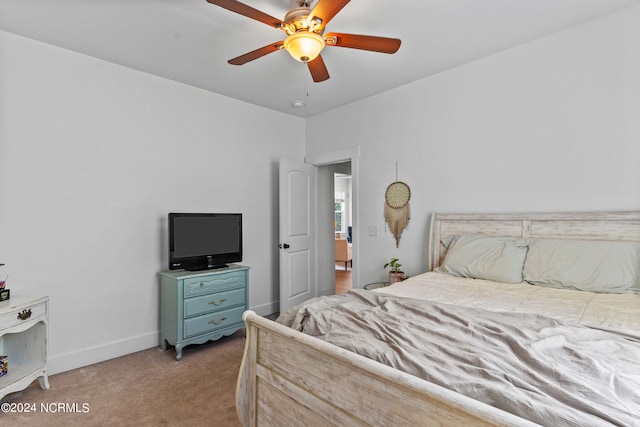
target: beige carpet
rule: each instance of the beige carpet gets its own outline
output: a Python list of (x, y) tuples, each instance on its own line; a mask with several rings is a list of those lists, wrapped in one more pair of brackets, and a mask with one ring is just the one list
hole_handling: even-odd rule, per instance
[[(15, 403), (14, 407), (35, 405), (35, 412), (23, 413), (0, 413), (0, 427), (22, 426), (193, 426), (239, 426), (235, 406), (235, 387), (244, 345), (244, 329), (231, 336), (201, 345), (187, 346), (183, 352), (183, 361), (176, 362), (173, 348), (164, 352), (158, 348), (154, 348), (90, 366), (50, 376), (50, 390), (41, 390), (37, 381), (23, 391), (6, 396), (1, 403)], [(78, 412), (67, 413), (56, 410), (60, 404)], [(51, 409), (50, 414), (42, 410), (42, 404)]]

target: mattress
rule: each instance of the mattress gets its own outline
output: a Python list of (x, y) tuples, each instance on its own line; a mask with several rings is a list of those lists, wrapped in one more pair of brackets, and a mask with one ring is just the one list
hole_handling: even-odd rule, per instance
[(427, 272), (387, 287), (379, 288), (373, 291), (385, 294), (484, 309), (494, 311), (536, 313), (592, 328), (613, 332), (633, 340), (640, 341), (640, 295), (631, 293), (623, 294), (609, 294), (535, 286), (525, 282), (516, 284), (502, 283), (484, 280), (458, 277), (442, 273)]

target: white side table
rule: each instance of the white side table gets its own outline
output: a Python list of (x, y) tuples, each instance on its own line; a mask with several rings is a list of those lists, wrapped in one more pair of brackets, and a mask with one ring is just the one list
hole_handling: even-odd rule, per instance
[(49, 389), (47, 369), (48, 337), (48, 296), (36, 298), (16, 295), (9, 300), (0, 302), (0, 355), (8, 356), (8, 365), (7, 374), (0, 377), (0, 400), (7, 394), (22, 390), (29, 386), (34, 380), (38, 379), (42, 389)]

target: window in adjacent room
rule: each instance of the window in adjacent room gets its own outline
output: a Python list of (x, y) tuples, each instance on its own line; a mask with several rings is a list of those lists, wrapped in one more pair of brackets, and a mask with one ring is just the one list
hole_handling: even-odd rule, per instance
[(335, 233), (344, 233), (345, 231), (344, 219), (345, 215), (344, 208), (344, 199), (336, 199), (335, 202)]

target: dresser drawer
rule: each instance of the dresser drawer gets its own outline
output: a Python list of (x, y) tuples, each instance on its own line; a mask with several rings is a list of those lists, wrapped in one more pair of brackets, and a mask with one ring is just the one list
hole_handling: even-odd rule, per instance
[(215, 292), (244, 287), (246, 279), (246, 273), (243, 271), (229, 273), (191, 278), (184, 279), (184, 297), (187, 298)]
[(190, 337), (224, 328), (238, 323), (242, 321), (242, 314), (244, 311), (244, 306), (234, 308), (221, 311), (217, 311), (213, 313), (193, 318), (188, 319), (184, 321), (184, 338)]
[(184, 301), (184, 317), (191, 317), (197, 315), (219, 310), (242, 304), (244, 306), (245, 298), (245, 291), (244, 287), (239, 289), (234, 289), (229, 291), (219, 292), (198, 297), (191, 298)]
[(12, 311), (6, 312), (0, 315), (0, 331), (7, 328), (45, 316), (46, 312), (46, 302), (41, 303), (30, 307), (21, 307)]

